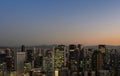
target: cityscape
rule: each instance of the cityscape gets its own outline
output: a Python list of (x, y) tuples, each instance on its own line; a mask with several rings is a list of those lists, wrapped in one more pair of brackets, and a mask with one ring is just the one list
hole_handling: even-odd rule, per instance
[(0, 0), (0, 76), (120, 76), (120, 0)]
[(24, 45), (21, 46), (16, 48), (14, 47), (9, 48), (3, 47), (0, 48), (0, 76), (119, 76), (120, 74), (120, 47), (118, 48), (117, 48), (114, 46), (101, 45), (88, 47), (89, 46), (83, 46), (80, 44), (74, 45), (76, 44), (72, 44), (68, 45), (55, 45), (51, 47), (46, 46), (46, 47), (35, 46), (27, 47)]

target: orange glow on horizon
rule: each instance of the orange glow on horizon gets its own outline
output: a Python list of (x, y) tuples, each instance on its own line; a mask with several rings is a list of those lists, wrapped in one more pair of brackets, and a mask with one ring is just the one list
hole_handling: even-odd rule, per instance
[[(79, 39), (72, 39), (77, 41), (73, 41), (71, 40), (70, 42), (70, 40), (65, 44), (82, 44), (83, 46), (86, 45), (97, 45), (101, 44), (110, 45), (117, 45), (115, 46), (120, 45), (120, 37), (115, 36), (117, 37), (113, 36), (114, 37), (107, 36), (109, 37), (97, 38), (91, 39), (93, 38), (86, 39), (88, 38), (84, 39), (85, 38)], [(65, 42), (64, 41), (64, 43), (65, 43)]]

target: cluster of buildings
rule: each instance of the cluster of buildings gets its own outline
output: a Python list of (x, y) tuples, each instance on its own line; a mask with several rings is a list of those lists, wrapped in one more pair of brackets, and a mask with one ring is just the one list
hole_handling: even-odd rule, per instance
[(80, 44), (77, 45), (71, 44), (69, 46), (61, 45), (54, 46), (51, 48), (47, 48), (45, 49), (37, 47), (25, 47), (23, 44), (20, 49), (18, 48), (8, 48), (0, 49), (0, 76), (119, 76), (120, 74), (120, 54), (118, 49), (110, 49), (105, 46), (107, 45), (98, 45), (98, 48), (90, 48), (84, 47)]

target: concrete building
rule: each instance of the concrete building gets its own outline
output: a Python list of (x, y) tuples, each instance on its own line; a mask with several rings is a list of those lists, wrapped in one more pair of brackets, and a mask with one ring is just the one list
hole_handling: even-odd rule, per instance
[(104, 68), (103, 61), (103, 56), (101, 52), (96, 50), (95, 50), (92, 56), (92, 68), (94, 71), (103, 70), (104, 69), (103, 66)]
[(15, 55), (15, 59), (14, 57), (15, 61), (15, 68), (17, 76), (21, 75), (22, 72), (23, 74), (24, 70), (24, 63), (26, 59), (26, 53), (24, 52), (16, 52)]
[(46, 74), (46, 76), (54, 76), (54, 58), (53, 51), (51, 50), (47, 50), (46, 52), (46, 56), (43, 57), (43, 70)]
[(77, 49), (76, 45), (72, 44), (70, 45), (69, 46), (69, 63), (70, 75), (73, 76), (71, 75), (75, 76), (73, 75), (77, 76), (75, 75), (78, 74), (79, 70), (79, 64), (80, 60), (79, 62), (80, 58), (79, 57), (80, 51), (81, 50)]
[(62, 70), (63, 66), (64, 68), (64, 62), (65, 64), (67, 60), (66, 57), (66, 50), (64, 45), (58, 45), (54, 50), (54, 68), (57, 70)]

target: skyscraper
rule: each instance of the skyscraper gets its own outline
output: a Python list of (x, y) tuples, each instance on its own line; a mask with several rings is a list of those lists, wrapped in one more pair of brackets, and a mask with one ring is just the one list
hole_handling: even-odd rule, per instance
[(26, 53), (24, 52), (16, 52), (15, 55), (15, 68), (18, 76), (22, 75), (20, 74), (24, 72), (24, 63), (26, 60)]
[(69, 63), (70, 75), (77, 74), (78, 74), (79, 68), (79, 49), (76, 48), (76, 45), (72, 44), (70, 45), (69, 46)]
[(103, 70), (103, 56), (101, 52), (96, 50), (95, 50), (92, 56), (92, 67), (94, 71), (99, 70)]
[(61, 75), (64, 73), (62, 72), (64, 72), (68, 69), (67, 66), (68, 65), (67, 62), (67, 53), (66, 46), (64, 45), (58, 45), (58, 46), (54, 48), (54, 70), (59, 72), (57, 73)]
[(24, 52), (25, 52), (25, 46), (23, 44), (21, 47), (21, 51)]
[(53, 76), (54, 70), (54, 60), (53, 56), (54, 58), (53, 51), (54, 50), (48, 50), (47, 49), (46, 54), (43, 58), (43, 71), (46, 72), (47, 75), (49, 76)]

